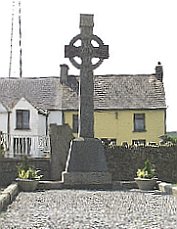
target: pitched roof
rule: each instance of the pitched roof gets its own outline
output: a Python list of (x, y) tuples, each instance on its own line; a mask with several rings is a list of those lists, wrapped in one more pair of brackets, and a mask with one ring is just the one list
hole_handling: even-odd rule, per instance
[[(95, 87), (94, 105), (95, 109), (105, 110), (106, 109), (166, 109), (165, 99), (165, 95), (163, 83), (156, 78), (155, 75), (99, 75), (94, 77)], [(72, 89), (65, 85), (63, 88), (62, 108), (65, 110), (69, 109), (74, 110), (78, 109), (78, 100), (77, 91)], [(73, 76), (71, 76), (73, 82)]]
[[(99, 76), (94, 76), (95, 86), (94, 107), (101, 110), (114, 109), (166, 109), (164, 88), (162, 82), (156, 79), (155, 75), (97, 75)], [(78, 80), (76, 76), (68, 76), (68, 84), (66, 85), (60, 83), (60, 77), (19, 78), (0, 78), (0, 101), (2, 101), (5, 106), (11, 109), (22, 97), (26, 98), (35, 108), (46, 110), (78, 110)]]
[(62, 89), (60, 86), (60, 81), (58, 77), (46, 77), (41, 78), (0, 78), (0, 101), (10, 109), (13, 108), (16, 103), (23, 97), (29, 101), (32, 105), (38, 109), (46, 110), (53, 109), (60, 109), (61, 107)]

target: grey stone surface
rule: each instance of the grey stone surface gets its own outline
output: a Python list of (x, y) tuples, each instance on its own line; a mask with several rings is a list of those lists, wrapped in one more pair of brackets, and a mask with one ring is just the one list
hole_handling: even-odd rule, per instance
[(160, 182), (158, 185), (159, 190), (164, 193), (171, 194), (172, 194), (172, 195), (177, 197), (177, 184), (173, 184), (164, 182)]
[(104, 152), (104, 148), (100, 140), (99, 139), (89, 138), (79, 138), (72, 141), (71, 144), (67, 160), (66, 165), (65, 171), (62, 174), (62, 181), (66, 184), (74, 185), (75, 184), (86, 184), (90, 185), (97, 184), (111, 184), (112, 178), (111, 174), (108, 171), (108, 169), (106, 159)]
[[(101, 185), (101, 187), (105, 187), (102, 185), (109, 184), (110, 184), (112, 188), (112, 178), (110, 173), (108, 172), (64, 172), (62, 173), (64, 184), (65, 185), (73, 186), (76, 185)], [(90, 186), (85, 186), (88, 187)], [(99, 189), (99, 186), (98, 187)]]
[(0, 193), (0, 212), (6, 208), (14, 199), (18, 193), (19, 191), (19, 189), (17, 183), (14, 183), (10, 185), (7, 188), (3, 189)]
[(159, 185), (159, 190), (162, 192), (169, 194), (172, 194), (172, 187), (175, 186), (169, 183), (163, 182), (159, 183), (158, 187)]
[[(93, 34), (93, 15), (87, 14), (80, 14), (80, 34), (72, 39), (69, 45), (65, 46), (65, 57), (69, 58), (71, 62), (76, 68), (80, 69), (79, 99), (79, 124), (78, 139), (71, 142), (70, 148), (65, 171), (63, 174), (63, 180), (65, 184), (80, 184), (111, 183), (110, 174), (108, 177), (106, 161), (104, 153), (104, 149), (101, 143), (98, 139), (94, 139), (94, 91), (93, 70), (99, 66), (104, 59), (108, 58), (108, 46), (105, 46), (100, 38), (94, 35)], [(92, 58), (98, 58), (99, 60), (97, 64), (92, 64)], [(92, 46), (92, 40), (96, 41), (100, 45), (97, 47)], [(81, 64), (78, 64), (74, 58), (75, 57), (80, 57), (81, 61)], [(79, 39), (81, 42), (81, 47), (76, 47), (75, 44)]]
[[(109, 54), (108, 53), (108, 46), (105, 46), (100, 38), (94, 35), (93, 34), (93, 28), (94, 24), (93, 19), (93, 15), (87, 14), (80, 14), (80, 34), (75, 37), (71, 40), (70, 44), (65, 46), (65, 57), (69, 58), (71, 62), (76, 68), (80, 69), (80, 82), (79, 99), (80, 97), (79, 106), (79, 132), (77, 136), (87, 138), (94, 138), (94, 101), (93, 103), (94, 91), (93, 70), (99, 66), (103, 61), (103, 60), (108, 58)], [(92, 64), (92, 58), (98, 58), (99, 60), (97, 64)], [(81, 61), (81, 64), (79, 64), (75, 61), (74, 57), (80, 57)], [(94, 47), (91, 42), (92, 40), (96, 41), (99, 45), (98, 47)], [(76, 47), (75, 44), (79, 39), (81, 42), (81, 47)]]
[(101, 140), (92, 138), (87, 138), (85, 139), (81, 138), (79, 139), (74, 139), (71, 143), (70, 149), (66, 165), (66, 169), (64, 169), (68, 172), (106, 172), (107, 170), (107, 165), (105, 156), (104, 152), (104, 148), (101, 142)]
[(177, 197), (177, 186), (176, 184), (173, 188), (172, 186), (172, 194)]
[(1, 213), (0, 218), (0, 229), (33, 229), (37, 228), (42, 229), (90, 229), (92, 228), (99, 229), (173, 229), (177, 228), (177, 198), (169, 195), (162, 195), (158, 192), (142, 192), (133, 190), (129, 191), (95, 191), (55, 190), (50, 190), (52, 191), (29, 193), (20, 193), (14, 202), (11, 204), (6, 212)]
[(64, 124), (66, 125), (61, 125), (51, 124), (50, 127), (51, 148), (51, 168), (50, 175), (51, 180), (61, 180), (61, 174), (62, 172), (65, 168), (66, 161), (68, 153), (70, 141), (73, 139), (72, 131), (68, 124)]

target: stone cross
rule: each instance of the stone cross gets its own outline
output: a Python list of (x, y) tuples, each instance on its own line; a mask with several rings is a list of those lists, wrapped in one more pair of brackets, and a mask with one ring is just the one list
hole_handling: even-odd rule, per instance
[[(80, 69), (80, 73), (79, 96), (79, 126), (78, 137), (89, 138), (94, 138), (94, 100), (93, 102), (94, 91), (93, 70), (97, 68), (103, 61), (109, 57), (108, 50), (108, 46), (104, 44), (102, 40), (97, 36), (93, 34), (93, 28), (94, 24), (93, 19), (93, 15), (87, 14), (80, 14), (80, 34), (76, 36), (70, 41), (69, 45), (65, 45), (65, 57), (67, 57), (76, 68)], [(97, 58), (99, 60), (95, 64), (91, 63), (93, 58)], [(81, 42), (81, 46), (77, 47), (75, 44), (79, 39)], [(75, 57), (79, 57), (81, 60), (81, 64), (76, 61)], [(94, 41), (97, 43), (97, 47), (93, 46), (92, 41)]]

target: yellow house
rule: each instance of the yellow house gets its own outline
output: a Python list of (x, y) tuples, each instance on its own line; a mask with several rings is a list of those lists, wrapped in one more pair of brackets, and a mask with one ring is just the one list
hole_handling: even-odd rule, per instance
[[(159, 63), (154, 74), (130, 75), (102, 75), (94, 76), (95, 88), (94, 105), (95, 111), (94, 115), (95, 129), (95, 137), (103, 140), (109, 143), (111, 142), (117, 145), (128, 144), (130, 145), (135, 144), (154, 144), (159, 142), (159, 136), (164, 135), (166, 131), (166, 111), (165, 96), (163, 84), (163, 70), (161, 64)], [(67, 76), (67, 83), (63, 85), (63, 91), (62, 106), (64, 122), (69, 124), (76, 135), (78, 124), (78, 78), (74, 76)]]

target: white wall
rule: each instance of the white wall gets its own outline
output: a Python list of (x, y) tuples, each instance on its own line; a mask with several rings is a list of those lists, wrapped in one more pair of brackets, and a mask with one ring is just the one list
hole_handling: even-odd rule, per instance
[[(14, 135), (38, 135), (38, 110), (33, 107), (26, 99), (22, 98), (22, 100), (21, 98), (17, 104), (16, 104), (12, 110), (11, 116), (10, 119), (10, 133)], [(16, 110), (30, 110), (30, 126), (29, 124), (30, 129), (28, 130), (20, 130), (16, 129)]]
[(6, 108), (1, 104), (3, 103), (0, 103), (0, 113), (4, 113), (5, 112), (6, 113), (7, 112)]
[(38, 117), (38, 135), (43, 136), (47, 135), (46, 134), (46, 116), (41, 114), (39, 114)]
[(48, 123), (49, 125), (52, 124), (62, 125), (63, 124), (62, 121), (62, 111), (50, 111), (49, 114), (48, 119)]
[(2, 133), (7, 133), (7, 127), (8, 113), (5, 107), (0, 103), (0, 131), (4, 132)]

